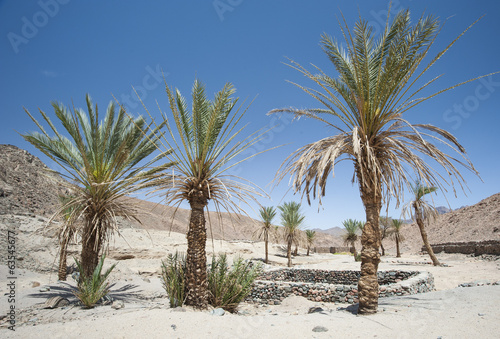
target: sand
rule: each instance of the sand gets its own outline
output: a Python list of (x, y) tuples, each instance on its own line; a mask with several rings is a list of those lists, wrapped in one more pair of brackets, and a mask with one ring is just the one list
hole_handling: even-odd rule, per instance
[[(111, 242), (107, 265), (118, 262), (118, 266), (111, 276), (112, 287), (110, 297), (125, 304), (123, 308), (115, 309), (109, 305), (89, 309), (73, 306), (54, 309), (43, 309), (42, 305), (50, 296), (63, 296), (74, 302), (75, 281), (69, 277), (67, 282), (58, 282), (56, 273), (38, 273), (28, 270), (16, 270), (16, 332), (8, 330), (6, 320), (0, 321), (0, 338), (71, 338), (82, 337), (105, 338), (348, 338), (499, 338), (500, 329), (500, 286), (456, 287), (460, 284), (475, 281), (491, 282), (500, 281), (500, 260), (490, 261), (461, 255), (439, 254), (438, 259), (449, 267), (435, 267), (421, 262), (431, 262), (426, 256), (404, 253), (402, 259), (391, 256), (383, 257), (379, 270), (427, 270), (435, 276), (436, 291), (412, 296), (380, 299), (379, 313), (371, 316), (356, 316), (356, 305), (311, 302), (301, 297), (288, 297), (281, 305), (265, 306), (243, 303), (238, 314), (211, 315), (210, 311), (197, 311), (187, 307), (170, 309), (158, 274), (161, 260), (169, 253), (186, 250), (185, 235), (157, 230), (150, 231), (125, 229), (122, 237)], [(294, 261), (294, 267), (340, 270), (359, 270), (359, 263), (354, 262), (352, 256), (325, 254), (306, 255), (302, 248)], [(225, 252), (231, 256), (240, 255), (245, 258), (262, 258), (264, 251), (263, 242), (225, 241), (209, 241), (207, 248), (209, 254)], [(6, 314), (9, 305), (5, 294), (8, 290), (3, 278), (8, 276), (6, 265), (0, 265), (1, 287), (0, 314)], [(270, 250), (272, 267), (284, 267), (286, 261), (281, 246), (275, 245)], [(308, 314), (310, 307), (321, 307), (321, 312)], [(51, 290), (41, 292), (48, 285)], [(129, 256), (133, 259), (120, 260)]]

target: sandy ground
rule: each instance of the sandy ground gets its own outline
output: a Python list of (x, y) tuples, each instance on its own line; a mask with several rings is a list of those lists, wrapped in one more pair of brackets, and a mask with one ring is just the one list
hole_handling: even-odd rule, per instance
[[(400, 258), (384, 256), (378, 269), (427, 270), (434, 275), (437, 292), (394, 298), (380, 298), (379, 314), (368, 316), (356, 316), (356, 305), (311, 302), (301, 297), (288, 297), (281, 305), (269, 306), (242, 304), (238, 314), (212, 315), (209, 311), (196, 311), (189, 308), (170, 309), (158, 274), (161, 261), (169, 253), (186, 250), (185, 235), (155, 230), (149, 231), (124, 229), (123, 236), (111, 242), (107, 265), (118, 262), (118, 266), (111, 276), (111, 298), (124, 303), (124, 308), (114, 309), (109, 305), (87, 310), (73, 305), (55, 309), (42, 309), (43, 304), (50, 296), (62, 296), (75, 301), (72, 291), (76, 286), (72, 278), (65, 282), (56, 282), (57, 274), (43, 274), (21, 269), (16, 269), (16, 332), (9, 330), (4, 320), (0, 321), (0, 338), (71, 338), (82, 337), (105, 338), (351, 338), (472, 338), (499, 338), (500, 329), (500, 286), (456, 287), (460, 284), (474, 281), (493, 282), (500, 280), (500, 260), (488, 261), (461, 255), (437, 255), (448, 267), (434, 267), (422, 262), (431, 262), (424, 256), (405, 254)], [(348, 255), (316, 254), (306, 256), (302, 249), (294, 260), (294, 267), (315, 268), (338, 270), (359, 270), (359, 265)], [(245, 258), (261, 258), (264, 251), (263, 243), (243, 242), (209, 241), (207, 248), (208, 254), (225, 252), (232, 256), (240, 255)], [(7, 313), (8, 274), (6, 266), (0, 265), (0, 316)], [(271, 267), (285, 266), (286, 260), (280, 246), (274, 245), (270, 251)], [(308, 310), (313, 306), (322, 307), (322, 312), (308, 314)], [(42, 292), (47, 285), (51, 290)]]

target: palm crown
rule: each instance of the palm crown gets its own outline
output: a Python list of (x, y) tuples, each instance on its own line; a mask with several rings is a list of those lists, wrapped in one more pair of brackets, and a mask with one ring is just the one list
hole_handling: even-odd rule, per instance
[(139, 164), (153, 152), (159, 139), (155, 135), (164, 125), (160, 125), (148, 133), (149, 127), (143, 117), (134, 118), (127, 116), (126, 112), (120, 108), (117, 115), (114, 103), (109, 104), (103, 121), (100, 120), (97, 104), (94, 108), (90, 95), (86, 95), (87, 113), (80, 109), (70, 110), (59, 103), (52, 103), (56, 115), (69, 137), (58, 132), (54, 124), (45, 112), (39, 111), (55, 136), (51, 136), (29, 111), (25, 110), (42, 132), (34, 132), (23, 135), (24, 139), (28, 141), (63, 168), (64, 172), (58, 173), (72, 183), (67, 183), (72, 195), (61, 207), (58, 213), (65, 216), (68, 224), (72, 224), (83, 215), (85, 222), (82, 238), (83, 246), (94, 252), (91, 256), (93, 263), (89, 263), (82, 251), (82, 263), (87, 273), (91, 273), (97, 264), (97, 255), (103, 243), (113, 231), (117, 231), (115, 219), (117, 215), (136, 219), (136, 209), (124, 197), (145, 187), (149, 181), (156, 179), (169, 164), (154, 167), (150, 167), (161, 155)]

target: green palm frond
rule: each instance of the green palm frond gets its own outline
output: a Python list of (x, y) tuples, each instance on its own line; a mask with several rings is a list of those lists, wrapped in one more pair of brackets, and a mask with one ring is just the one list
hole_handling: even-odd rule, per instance
[[(172, 164), (173, 174), (159, 179), (154, 183), (157, 187), (156, 191), (165, 194), (167, 204), (177, 206), (183, 201), (191, 201), (195, 196), (207, 202), (212, 200), (217, 211), (225, 210), (229, 212), (246, 213), (240, 207), (238, 202), (256, 201), (254, 197), (265, 194), (250, 182), (231, 174), (229, 170), (245, 161), (262, 152), (238, 159), (245, 151), (260, 141), (268, 130), (260, 130), (251, 134), (242, 140), (238, 140), (245, 128), (239, 126), (240, 121), (248, 108), (236, 107), (238, 99), (233, 97), (235, 89), (229, 82), (216, 94), (213, 100), (208, 99), (205, 90), (205, 86), (197, 79), (192, 87), (192, 107), (190, 112), (185, 100), (178, 89), (174, 90), (165, 84), (174, 123), (169, 120), (166, 113), (162, 112), (162, 123), (167, 125), (167, 135), (158, 133), (154, 136), (161, 140), (159, 149), (173, 149), (165, 156)], [(156, 121), (147, 111), (154, 123)]]
[(352, 243), (358, 240), (358, 231), (362, 229), (361, 222), (357, 220), (353, 219), (347, 219), (341, 222), (345, 229), (345, 232), (343, 236), (344, 242), (347, 245)]
[[(423, 63), (440, 32), (440, 22), (434, 16), (422, 16), (414, 24), (410, 20), (410, 14), (407, 9), (398, 13), (378, 38), (365, 20), (359, 20), (353, 29), (349, 29), (345, 20), (339, 25), (345, 41), (343, 44), (324, 33), (321, 38), (321, 46), (339, 75), (333, 78), (314, 65), (314, 73), (290, 59), (288, 65), (314, 82), (318, 89), (293, 83), (318, 101), (323, 108), (305, 109), (286, 108), (271, 110), (269, 114), (285, 112), (294, 114), (296, 118), (306, 117), (318, 120), (336, 130), (338, 134), (309, 144), (297, 150), (285, 160), (279, 170), (276, 178), (278, 182), (291, 174), (293, 189), (307, 198), (310, 204), (310, 196), (321, 199), (325, 194), (327, 177), (334, 174), (335, 165), (344, 160), (353, 160), (360, 188), (378, 187), (386, 203), (392, 197), (396, 199), (396, 207), (401, 203), (405, 189), (411, 189), (412, 175), (419, 177), (429, 186), (442, 189), (442, 183), (451, 184), (455, 193), (455, 183), (464, 189), (465, 181), (457, 167), (461, 166), (479, 175), (468, 158), (462, 145), (449, 133), (440, 128), (426, 124), (413, 124), (402, 118), (403, 114), (435, 96), (481, 77), (474, 78), (443, 89), (429, 95), (422, 93), (440, 77), (434, 78), (422, 84), (423, 76), (473, 24), (442, 50), (426, 64)], [(429, 158), (445, 171), (447, 177), (427, 163)], [(460, 157), (444, 152), (435, 145), (446, 147), (453, 153), (458, 153)]]
[(110, 102), (102, 122), (97, 106), (93, 104), (89, 95), (86, 95), (87, 113), (80, 109), (71, 110), (59, 103), (52, 103), (56, 117), (65, 129), (65, 135), (59, 132), (47, 114), (40, 110), (41, 117), (49, 127), (48, 131), (26, 108), (26, 112), (41, 131), (24, 134), (23, 138), (29, 142), (60, 166), (63, 170), (60, 175), (70, 181), (66, 184), (73, 195), (60, 208), (57, 214), (61, 215), (71, 224), (82, 217), (106, 240), (117, 229), (115, 220), (118, 215), (136, 219), (137, 210), (128, 202), (127, 196), (148, 186), (149, 182), (163, 174), (165, 166), (152, 167), (153, 163), (162, 158), (163, 154), (150, 158), (159, 140), (157, 135), (163, 127), (163, 123), (150, 130), (143, 117), (130, 118), (121, 107), (117, 114), (115, 104)]

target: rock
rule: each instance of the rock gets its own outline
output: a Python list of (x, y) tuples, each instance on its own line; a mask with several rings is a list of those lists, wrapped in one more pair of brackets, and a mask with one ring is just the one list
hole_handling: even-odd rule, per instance
[(319, 313), (324, 312), (324, 309), (320, 307), (310, 307), (308, 311), (308, 314), (315, 313)]
[(46, 292), (50, 291), (50, 287), (48, 285), (47, 287), (43, 287), (38, 291), (42, 292)]
[(52, 309), (69, 305), (69, 300), (65, 298), (58, 296), (53, 296), (55, 297), (48, 298), (45, 302), (43, 308), (48, 309)]
[(315, 326), (312, 331), (315, 332), (326, 332), (329, 330), (325, 327), (321, 326)]
[(33, 288), (41, 286), (40, 285), (40, 283), (36, 281), (34, 281), (33, 280), (32, 285)]
[(124, 302), (120, 300), (116, 300), (112, 303), (111, 307), (116, 310), (121, 309), (125, 307)]
[(209, 313), (212, 315), (217, 316), (223, 316), (225, 314), (225, 310), (221, 308), (217, 308), (213, 310)]
[(171, 327), (175, 332), (176, 329), (177, 328), (175, 324), (172, 324)]

